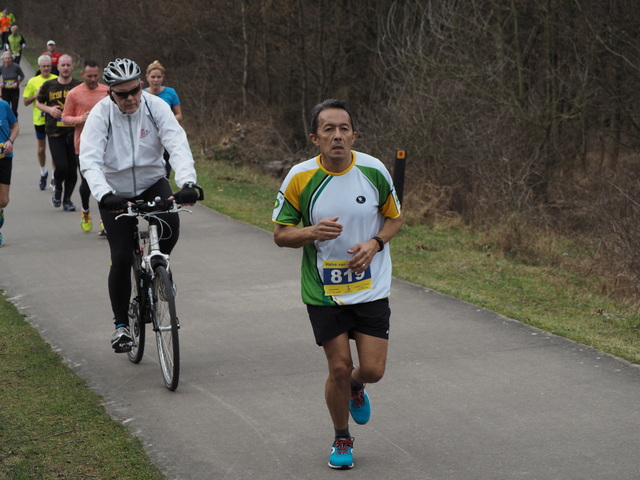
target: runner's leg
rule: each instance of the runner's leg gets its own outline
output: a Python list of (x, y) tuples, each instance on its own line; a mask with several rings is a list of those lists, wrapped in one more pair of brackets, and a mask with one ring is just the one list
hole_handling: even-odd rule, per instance
[(329, 372), (325, 387), (325, 398), (329, 412), (336, 430), (342, 430), (348, 428), (349, 412), (349, 402), (351, 394), (350, 380), (353, 364), (350, 348), (348, 333), (344, 333), (328, 341), (323, 341), (322, 345), (327, 359)]

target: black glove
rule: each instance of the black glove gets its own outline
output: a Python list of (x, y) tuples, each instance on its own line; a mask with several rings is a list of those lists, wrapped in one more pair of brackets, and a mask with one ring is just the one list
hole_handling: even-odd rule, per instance
[(102, 197), (99, 207), (113, 213), (120, 212), (126, 210), (127, 201), (122, 197), (116, 195), (112, 193), (108, 193)]
[(181, 204), (193, 204), (197, 202), (198, 196), (198, 192), (193, 188), (185, 185), (180, 191), (174, 194), (174, 199), (176, 203)]

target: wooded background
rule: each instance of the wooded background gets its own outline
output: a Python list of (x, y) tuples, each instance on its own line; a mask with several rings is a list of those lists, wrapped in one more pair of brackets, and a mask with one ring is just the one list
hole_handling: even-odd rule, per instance
[(310, 108), (329, 96), (349, 101), (357, 117), (358, 148), (389, 162), (396, 147), (408, 151), (404, 206), (411, 221), (435, 221), (455, 218), (475, 228), (501, 229), (500, 246), (536, 262), (535, 239), (549, 230), (581, 238), (594, 259), (594, 271), (611, 279), (608, 289), (623, 296), (636, 296), (640, 270), (639, 147), (638, 107), (640, 102), (640, 2), (629, 0), (406, 0), (285, 0), (107, 1), (69, 0), (53, 4), (40, 0), (22, 0), (11, 7), (23, 34), (29, 39), (56, 40), (59, 50), (81, 59), (92, 58), (104, 64), (117, 57), (130, 57), (144, 67), (157, 58), (167, 69), (166, 83), (178, 90), (192, 147), (205, 155), (272, 169), (277, 175), (314, 152), (307, 140)]

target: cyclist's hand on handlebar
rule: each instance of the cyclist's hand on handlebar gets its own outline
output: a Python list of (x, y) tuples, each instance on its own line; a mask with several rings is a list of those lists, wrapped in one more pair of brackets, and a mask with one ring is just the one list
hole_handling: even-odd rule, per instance
[(189, 205), (194, 205), (198, 198), (198, 193), (195, 188), (185, 185), (181, 190), (173, 195), (175, 202), (182, 205), (184, 204)]
[(101, 198), (100, 204), (100, 208), (104, 209), (111, 213), (120, 213), (126, 210), (127, 206), (127, 202), (124, 198), (119, 196), (112, 193), (108, 193)]

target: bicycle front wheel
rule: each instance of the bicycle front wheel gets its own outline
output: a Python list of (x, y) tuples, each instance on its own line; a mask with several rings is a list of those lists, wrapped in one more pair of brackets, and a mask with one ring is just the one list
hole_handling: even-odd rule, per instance
[(170, 277), (163, 265), (155, 266), (153, 282), (154, 326), (160, 365), (165, 385), (169, 390), (173, 391), (178, 387), (180, 363), (178, 330), (179, 326), (176, 314), (174, 290)]
[(129, 321), (129, 327), (135, 344), (127, 354), (130, 361), (137, 364), (142, 360), (144, 354), (145, 340), (145, 322), (142, 316), (144, 301), (144, 293), (140, 281), (141, 269), (139, 263), (132, 265), (131, 271), (131, 295), (128, 313)]

